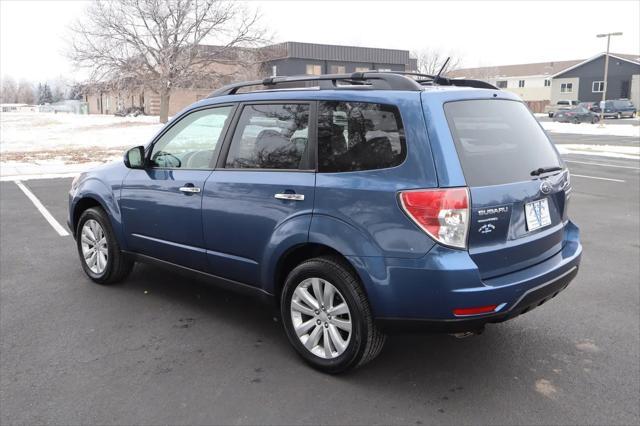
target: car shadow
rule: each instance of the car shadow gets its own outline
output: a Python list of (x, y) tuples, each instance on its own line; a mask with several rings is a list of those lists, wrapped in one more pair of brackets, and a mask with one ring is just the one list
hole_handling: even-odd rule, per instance
[[(269, 350), (282, 360), (278, 365), (285, 365), (284, 374), (304, 374), (323, 382), (347, 383), (366, 392), (393, 393), (395, 399), (404, 395), (415, 399), (415, 392), (419, 391), (422, 399), (435, 407), (461, 398), (472, 397), (476, 403), (486, 397), (477, 393), (486, 389), (508, 392), (509, 387), (525, 384), (533, 391), (535, 381), (551, 371), (550, 365), (561, 361), (550, 359), (549, 347), (570, 351), (569, 342), (547, 333), (544, 329), (529, 325), (527, 320), (520, 318), (498, 325), (489, 325), (483, 334), (462, 339), (442, 334), (423, 334), (419, 333), (390, 335), (382, 352), (376, 360), (347, 374), (328, 376), (309, 368), (293, 354), (274, 310), (257, 299), (221, 289), (205, 281), (139, 263), (130, 277), (117, 288), (127, 292), (149, 292), (149, 296), (182, 306), (194, 316), (212, 323), (224, 323), (225, 329), (254, 341), (270, 341)], [(550, 360), (548, 368), (536, 371), (535, 364), (542, 358)]]

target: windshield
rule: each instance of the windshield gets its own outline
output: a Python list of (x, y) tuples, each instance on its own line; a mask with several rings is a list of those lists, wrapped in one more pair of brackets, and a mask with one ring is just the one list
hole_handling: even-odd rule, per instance
[(540, 126), (524, 104), (516, 101), (502, 100), (467, 100), (446, 103), (444, 107), (445, 113), (468, 186), (489, 186), (533, 179), (530, 172), (539, 168), (558, 167), (562, 165), (555, 150)]

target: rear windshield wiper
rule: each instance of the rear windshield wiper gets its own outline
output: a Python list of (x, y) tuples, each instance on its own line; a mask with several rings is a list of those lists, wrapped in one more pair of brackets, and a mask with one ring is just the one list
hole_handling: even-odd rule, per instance
[(554, 167), (547, 167), (543, 168), (543, 167), (536, 169), (530, 172), (531, 176), (538, 176), (544, 173), (558, 171), (562, 170), (562, 167), (556, 166), (552, 166)]

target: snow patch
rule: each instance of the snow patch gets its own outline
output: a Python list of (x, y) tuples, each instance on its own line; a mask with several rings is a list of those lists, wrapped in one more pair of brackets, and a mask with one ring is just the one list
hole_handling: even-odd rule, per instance
[(158, 122), (158, 116), (118, 117), (107, 115), (88, 115), (41, 113), (2, 113), (0, 117), (0, 153), (53, 150), (76, 149), (88, 146), (99, 146), (103, 148), (117, 147), (118, 148), (144, 145), (164, 126)]
[(640, 138), (640, 126), (635, 126), (631, 124), (621, 124), (609, 125), (605, 124), (603, 128), (596, 124), (584, 123), (580, 124), (553, 122), (539, 122), (545, 130), (554, 133), (565, 133), (589, 135), (616, 136), (623, 136)]
[(556, 147), (560, 154), (564, 155), (569, 154), (587, 155), (592, 156), (627, 159), (636, 160), (640, 160), (640, 147), (638, 146), (601, 145), (583, 144), (557, 144)]

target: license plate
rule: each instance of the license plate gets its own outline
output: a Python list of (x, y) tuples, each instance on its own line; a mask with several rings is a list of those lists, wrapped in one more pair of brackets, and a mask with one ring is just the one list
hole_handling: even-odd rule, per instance
[(531, 231), (550, 225), (551, 221), (548, 204), (548, 199), (543, 199), (530, 202), (525, 204), (525, 210), (527, 230)]

